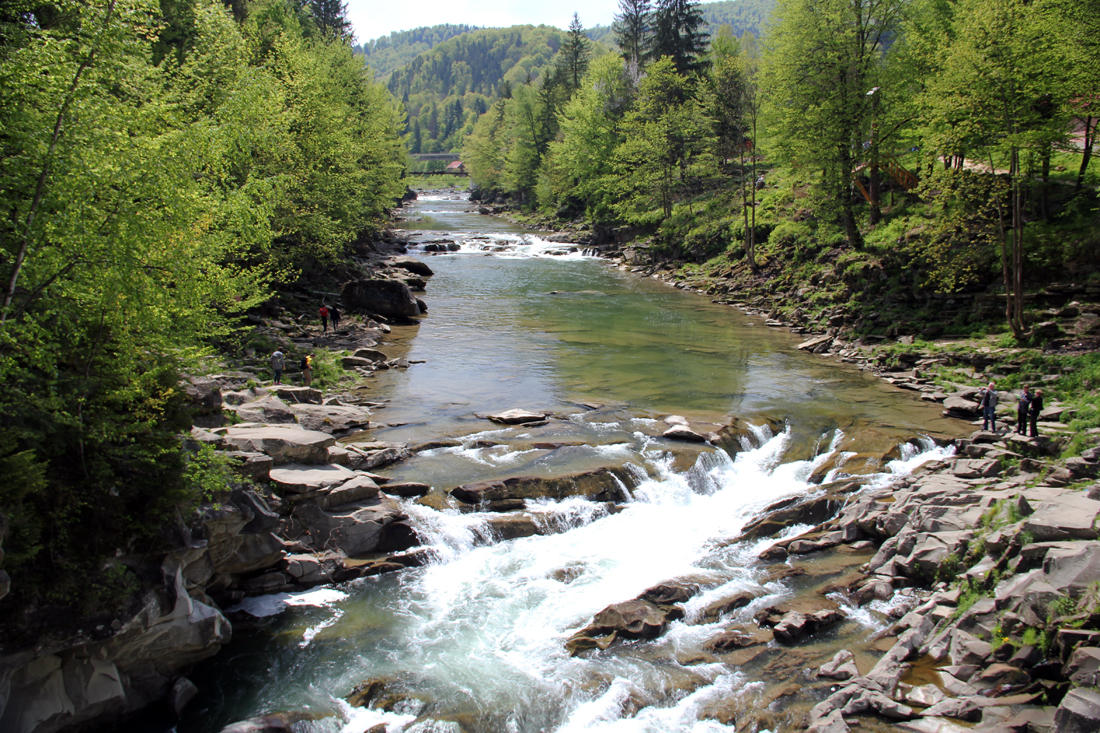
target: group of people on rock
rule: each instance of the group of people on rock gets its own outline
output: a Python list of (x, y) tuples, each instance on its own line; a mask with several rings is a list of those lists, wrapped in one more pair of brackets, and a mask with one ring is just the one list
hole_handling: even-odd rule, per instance
[[(341, 316), (340, 312), (336, 305), (329, 306), (323, 302), (319, 309), (319, 315), (323, 331), (327, 333), (330, 319), (334, 333), (338, 327)], [(273, 383), (277, 385), (282, 384), (282, 375), (286, 368), (286, 358), (281, 350), (275, 350), (270, 357), (270, 364), (273, 374)], [(307, 354), (302, 357), (299, 365), (302, 375), (304, 386), (311, 386), (313, 373), (313, 354)]]
[[(1043, 409), (1043, 392), (1040, 388), (1032, 392), (1029, 385), (1024, 385), (1017, 402), (1017, 418), (1015, 432), (1020, 435), (1027, 435), (1030, 426), (1030, 437), (1034, 438), (1038, 437), (1037, 421)], [(996, 419), (995, 412), (1000, 398), (995, 386), (995, 382), (989, 382), (988, 386), (979, 392), (979, 404), (982, 410), (983, 422), (983, 430), (989, 430), (996, 431)]]
[(323, 332), (327, 332), (329, 323), (330, 319), (334, 333), (338, 327), (341, 315), (335, 304), (329, 306), (323, 303), (319, 309), (319, 316), (321, 321)]

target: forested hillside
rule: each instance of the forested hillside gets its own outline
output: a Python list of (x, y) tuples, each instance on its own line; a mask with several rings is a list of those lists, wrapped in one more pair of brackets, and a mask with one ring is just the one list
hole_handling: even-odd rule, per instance
[(487, 111), (497, 98), (510, 96), (514, 88), (538, 80), (562, 44), (566, 34), (558, 29), (546, 26), (518, 26), (504, 29), (485, 29), (462, 34), (439, 45), (392, 74), (387, 86), (396, 99), (404, 103), (408, 117), (407, 130), (410, 152), (417, 153), (448, 151), (458, 147), (480, 115)]
[(11, 588), (0, 617), (14, 622), (11, 606), (50, 605), (94, 612), (124, 601), (136, 583), (124, 560), (153, 551), (164, 539), (165, 522), (179, 522), (219, 474), (202, 453), (182, 450), (178, 434), (191, 426), (180, 387), (181, 372), (202, 367), (214, 346), (231, 350), (242, 314), (268, 297), (275, 282), (344, 254), (346, 246), (385, 223), (387, 211), (402, 194), (404, 157), (398, 108), (384, 87), (372, 81), (346, 41), (348, 24), (329, 2), (180, 0), (165, 19), (160, 3), (148, 0), (16, 0), (0, 10), (0, 182), (0, 280), (3, 290), (0, 320), (0, 531), (3, 541), (0, 598)]
[(407, 31), (400, 31), (353, 46), (355, 53), (362, 56), (365, 62), (373, 71), (377, 80), (387, 80), (393, 71), (404, 66), (421, 54), (454, 37), (478, 29), (474, 26), (462, 24), (441, 24), (429, 27), (422, 27)]
[[(567, 94), (539, 85), (499, 101), (477, 124), (462, 150), (477, 186), (502, 193), (529, 209), (566, 219), (582, 217), (599, 231), (629, 229), (648, 238), (654, 255), (708, 262), (711, 270), (774, 294), (779, 287), (790, 294), (784, 307), (803, 316), (840, 304), (867, 308), (866, 328), (908, 317), (902, 309), (929, 296), (992, 289), (1003, 299), (1003, 326), (1017, 339), (1030, 338), (1037, 313), (1024, 313), (1029, 281), (1095, 275), (1098, 263), (1097, 174), (1091, 165), (1100, 96), (1100, 17), (1095, 4), (1063, 0), (890, 0), (868, 3), (839, 0), (779, 0), (768, 32), (759, 45), (751, 35), (716, 34), (707, 45), (701, 5), (683, 0), (623, 1), (617, 32), (624, 55), (594, 59), (581, 85)], [(985, 315), (965, 310), (924, 314), (939, 332), (965, 333), (988, 326)]]
[[(729, 25), (734, 35), (739, 37), (748, 31), (757, 37), (763, 36), (765, 23), (770, 16), (776, 4), (776, 0), (726, 0), (719, 2), (700, 3), (699, 7), (710, 35), (716, 35), (723, 25)], [(615, 32), (612, 26), (599, 25), (588, 29), (587, 33), (592, 40), (615, 44)]]

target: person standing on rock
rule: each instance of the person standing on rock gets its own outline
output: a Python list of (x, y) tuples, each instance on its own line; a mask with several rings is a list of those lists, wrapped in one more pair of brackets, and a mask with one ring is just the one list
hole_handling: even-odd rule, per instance
[(308, 387), (311, 386), (312, 381), (313, 359), (312, 354), (308, 354), (303, 357), (300, 364), (301, 368), (304, 386)]
[(1034, 393), (1030, 402), (1029, 410), (1030, 424), (1030, 437), (1035, 438), (1039, 437), (1037, 426), (1037, 421), (1043, 409), (1043, 390), (1037, 389)]
[(340, 312), (335, 304), (328, 309), (334, 334), (337, 329), (340, 318)]
[(999, 398), (995, 388), (995, 382), (990, 382), (987, 388), (981, 391), (979, 403), (982, 409), (983, 421), (983, 430), (996, 432), (995, 417), (995, 413)]
[(329, 310), (323, 303), (319, 309), (319, 313), (320, 319), (322, 324), (323, 332), (327, 332), (329, 315)]
[(1027, 435), (1027, 427), (1030, 404), (1032, 399), (1030, 391), (1029, 385), (1024, 385), (1022, 389), (1022, 393), (1019, 399), (1017, 409), (1017, 416), (1016, 433), (1022, 435)]
[(285, 359), (283, 353), (277, 349), (271, 356), (271, 365), (274, 375), (274, 384), (281, 384), (282, 373), (285, 368)]

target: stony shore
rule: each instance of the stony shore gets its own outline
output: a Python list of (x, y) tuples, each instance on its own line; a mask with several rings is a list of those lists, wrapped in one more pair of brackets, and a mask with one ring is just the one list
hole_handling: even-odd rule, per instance
[[(980, 431), (956, 443), (956, 455), (886, 489), (869, 490), (857, 479), (826, 486), (809, 498), (776, 505), (733, 542), (774, 537), (793, 524), (813, 524), (813, 531), (769, 544), (760, 556), (776, 579), (814, 573), (815, 558), (838, 552), (861, 561), (827, 590), (853, 608), (891, 599), (897, 621), (886, 637), (893, 641), (873, 663), (841, 653), (806, 677), (790, 678), (800, 691), (772, 699), (789, 713), (777, 719), (786, 730), (842, 731), (858, 724), (873, 730), (878, 721), (915, 731), (994, 730), (1071, 732), (1100, 730), (1100, 490), (1096, 447), (1071, 462), (1057, 461), (1061, 415), (1054, 404), (1043, 425), (1047, 438), (1031, 439)], [(399, 498), (493, 512), (487, 543), (548, 531), (522, 509), (528, 499), (580, 494), (614, 512), (621, 476), (612, 468), (552, 479), (520, 478), (456, 487), (444, 495), (423, 484), (391, 482), (375, 472), (441, 443), (418, 445), (346, 439), (371, 424), (371, 404), (344, 388), (325, 393), (305, 386), (262, 386), (262, 365), (188, 381), (196, 425), (190, 437), (192, 447), (209, 446), (235, 462), (234, 486), (175, 533), (156, 557), (120, 559), (129, 567), (164, 578), (130, 613), (92, 620), (77, 633), (2, 650), (0, 680), (7, 701), (0, 722), (3, 731), (54, 731), (110, 721), (166, 700), (178, 714), (197, 692), (186, 672), (231, 639), (231, 607), (246, 596), (293, 590), (417, 566), (430, 559), (403, 512)], [(798, 648), (828, 634), (845, 617), (842, 608), (817, 589), (743, 619), (752, 597), (729, 599), (705, 610), (701, 618), (728, 626), (712, 647), (716, 659), (737, 665), (764, 654), (799, 661)], [(378, 371), (408, 366), (384, 354), (388, 315), (353, 319), (331, 335), (274, 311), (256, 319), (256, 327), (292, 351), (329, 348), (347, 352), (342, 365), (366, 378)], [(606, 611), (569, 641), (576, 654), (629, 638), (659, 636), (704, 587), (685, 579), (674, 579)], [(946, 392), (923, 376), (920, 358), (905, 373), (880, 369), (881, 376), (965, 419), (977, 415), (971, 387)], [(802, 348), (871, 369), (880, 367), (874, 352), (827, 330), (804, 341)], [(673, 419), (659, 434), (686, 447), (701, 439), (733, 445), (744, 426), (692, 426)], [(428, 274), (373, 264), (372, 277), (423, 289)], [(289, 730), (294, 715), (244, 722), (235, 731)], [(565, 416), (500, 414), (485, 419), (536, 426)], [(752, 713), (738, 707), (729, 717), (749, 723)], [(803, 674), (789, 664), (784, 674)]]

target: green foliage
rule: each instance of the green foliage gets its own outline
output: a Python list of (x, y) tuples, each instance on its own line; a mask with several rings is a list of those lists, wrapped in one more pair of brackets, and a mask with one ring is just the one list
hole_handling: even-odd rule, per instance
[(369, 81), (339, 34), (319, 35), (316, 19), (278, 0), (257, 0), (243, 25), (214, 0), (181, 3), (167, 24), (160, 25), (160, 3), (139, 0), (66, 2), (53, 3), (50, 23), (30, 14), (2, 18), (0, 117), (5, 153), (0, 160), (0, 284), (0, 376), (6, 387), (0, 398), (0, 511), (13, 521), (5, 545), (5, 567), (13, 577), (13, 603), (49, 600), (93, 607), (126, 596), (131, 580), (124, 571), (103, 564), (104, 557), (151, 552), (165, 523), (228, 480), (226, 471), (202, 451), (189, 457), (176, 437), (191, 426), (180, 372), (198, 373), (213, 341), (232, 335), (243, 313), (267, 297), (270, 282), (303, 262), (334, 256), (359, 233), (376, 225), (400, 192), (403, 157), (395, 106), (383, 87)]

